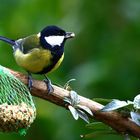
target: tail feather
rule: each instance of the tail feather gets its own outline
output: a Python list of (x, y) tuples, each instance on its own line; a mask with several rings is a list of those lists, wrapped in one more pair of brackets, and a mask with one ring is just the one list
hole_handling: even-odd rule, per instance
[(16, 44), (15, 41), (5, 37), (1, 36), (0, 35), (0, 40), (5, 42), (13, 46), (14, 45)]

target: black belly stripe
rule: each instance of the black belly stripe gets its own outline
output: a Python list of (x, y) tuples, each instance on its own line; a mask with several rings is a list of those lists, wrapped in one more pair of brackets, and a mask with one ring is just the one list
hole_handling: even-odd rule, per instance
[(61, 50), (52, 51), (52, 53), (51, 53), (53, 57), (52, 58), (51, 63), (52, 61), (52, 64), (44, 68), (41, 72), (37, 72), (36, 74), (45, 74), (51, 71), (57, 63), (62, 56), (64, 52), (64, 48), (59, 49)]

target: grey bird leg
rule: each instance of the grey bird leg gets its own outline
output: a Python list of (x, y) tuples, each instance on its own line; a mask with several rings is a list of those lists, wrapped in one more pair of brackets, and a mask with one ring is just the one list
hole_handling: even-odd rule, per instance
[(30, 72), (28, 72), (28, 87), (30, 91), (31, 91), (33, 84), (32, 80), (32, 76)]
[(52, 86), (51, 82), (46, 75), (43, 76), (45, 77), (44, 81), (47, 87), (48, 93), (49, 94), (53, 93), (54, 90)]

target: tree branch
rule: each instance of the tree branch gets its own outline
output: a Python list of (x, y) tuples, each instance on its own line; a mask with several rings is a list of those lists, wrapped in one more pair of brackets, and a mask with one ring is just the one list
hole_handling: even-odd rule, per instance
[[(94, 120), (95, 119), (104, 123), (108, 125), (121, 134), (129, 134), (134, 136), (140, 138), (140, 126), (136, 125), (130, 118), (127, 118), (123, 116), (117, 112), (113, 111), (109, 112), (100, 112), (100, 109), (104, 108), (102, 107), (104, 106), (100, 104), (87, 98), (80, 96), (79, 95), (80, 101), (80, 105), (82, 105), (87, 106), (93, 113)], [(69, 91), (66, 90), (57, 86), (53, 85), (54, 91), (51, 95), (48, 95), (47, 92), (47, 88), (45, 83), (41, 81), (35, 80), (33, 80), (33, 87), (31, 93), (32, 95), (49, 101), (58, 105), (66, 108), (66, 107), (63, 100), (65, 96), (66, 97), (69, 97)], [(26, 76), (23, 74), (9, 69), (11, 73), (19, 79), (25, 84), (27, 84), (27, 76)]]

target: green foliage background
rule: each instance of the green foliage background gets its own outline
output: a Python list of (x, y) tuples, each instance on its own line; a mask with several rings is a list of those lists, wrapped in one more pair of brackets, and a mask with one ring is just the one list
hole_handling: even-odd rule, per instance
[[(78, 79), (77, 81), (72, 83), (72, 87), (81, 95), (91, 98), (97, 97), (108, 98), (114, 98), (126, 100), (131, 100), (139, 93), (140, 85), (140, 0), (119, 0), (115, 1), (111, 0), (72, 0), (68, 1), (62, 0), (10, 0), (0, 0), (0, 35), (15, 39), (21, 38), (38, 32), (47, 25), (57, 25), (68, 31), (73, 31), (76, 35), (75, 39), (69, 40), (66, 45), (65, 52), (65, 58), (63, 63), (59, 69), (51, 74), (48, 75), (54, 83), (64, 85), (66, 81), (72, 78)], [(14, 134), (6, 134), (0, 133), (0, 139), (11, 140), (39, 140), (37, 139), (44, 140), (80, 140), (80, 134), (84, 134), (88, 132), (85, 128), (85, 124), (82, 120), (74, 121), (74, 120), (68, 111), (41, 99), (35, 98), (35, 101), (37, 109), (37, 118), (25, 137)], [(12, 55), (12, 49), (7, 44), (0, 42), (0, 64), (18, 71), (25, 72), (17, 66)], [(96, 140), (107, 139), (123, 139), (119, 136), (105, 136), (95, 138)], [(35, 78), (41, 79), (43, 77), (35, 76)]]

